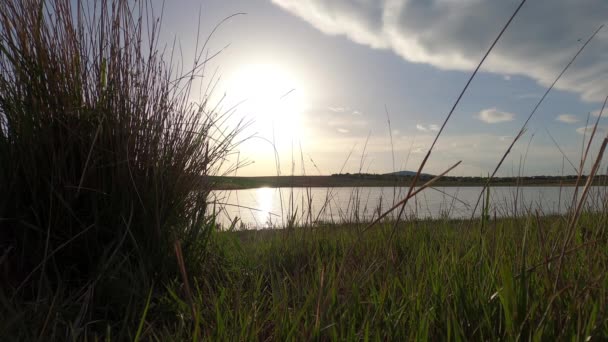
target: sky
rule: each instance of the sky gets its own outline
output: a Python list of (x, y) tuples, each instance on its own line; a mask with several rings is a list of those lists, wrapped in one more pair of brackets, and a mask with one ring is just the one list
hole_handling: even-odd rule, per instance
[[(310, 175), (355, 172), (384, 173), (400, 170), (416, 170), (464, 85), (488, 48), (519, 4), (516, 0), (181, 0), (164, 3), (161, 39), (171, 45), (175, 40), (184, 61), (194, 54), (198, 35), (199, 43), (208, 37), (219, 22), (204, 49), (211, 55), (218, 52), (205, 69), (204, 79), (214, 85), (210, 102), (219, 102), (222, 110), (236, 106), (228, 125), (233, 125), (241, 119), (248, 123), (240, 135), (244, 140), (231, 156), (249, 164), (235, 171), (239, 176), (306, 174)], [(462, 159), (462, 164), (450, 174), (458, 176), (484, 176), (491, 173), (541, 96), (584, 43), (608, 19), (608, 1), (602, 0), (528, 0), (485, 62), (453, 114), (430, 157), (424, 172), (436, 175)], [(499, 176), (575, 174), (579, 164), (583, 144), (608, 92), (608, 27), (598, 33), (559, 81), (538, 110), (500, 170)], [(599, 133), (592, 144), (593, 159), (608, 128), (608, 123), (601, 118)]]

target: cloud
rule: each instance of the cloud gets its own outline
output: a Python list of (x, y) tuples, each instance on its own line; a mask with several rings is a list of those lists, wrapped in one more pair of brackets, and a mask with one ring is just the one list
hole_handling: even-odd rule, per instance
[(480, 120), (491, 124), (504, 122), (511, 121), (515, 118), (513, 113), (505, 112), (500, 111), (495, 108), (488, 108), (490, 109), (485, 109), (481, 111), (477, 114), (477, 118)]
[(428, 147), (426, 150), (424, 147), (419, 147), (415, 148), (412, 152), (412, 153), (419, 154), (426, 153), (428, 151)]
[[(367, 133), (358, 136), (352, 132), (348, 134), (331, 134), (325, 140), (318, 139), (306, 145), (306, 152), (311, 154), (322, 170), (339, 170), (348, 158), (348, 152), (355, 147), (354, 155), (358, 155), (364, 147), (369, 159), (374, 158), (370, 172), (387, 172), (392, 170), (391, 156), (394, 152), (396, 159), (396, 165), (401, 165), (401, 169), (417, 169), (435, 138), (432, 134), (420, 134), (415, 137), (410, 136), (391, 146), (390, 137), (382, 131), (367, 140)], [(509, 146), (513, 137), (505, 140), (501, 136), (482, 133), (473, 135), (444, 135), (438, 142), (423, 172), (438, 174), (460, 160), (464, 161), (452, 174), (460, 174), (477, 176), (493, 171), (500, 158)], [(538, 139), (533, 141), (528, 153), (525, 174), (533, 175), (546, 174), (559, 174), (563, 155), (551, 142), (542, 142)], [(526, 155), (527, 143), (515, 145), (505, 161), (504, 165), (498, 173), (502, 176), (513, 176), (513, 165), (517, 166), (521, 162), (520, 157)], [(581, 147), (577, 144), (566, 144), (561, 146), (565, 154), (572, 160), (579, 156)], [(359, 160), (352, 157), (347, 167), (349, 173), (359, 168)], [(596, 155), (596, 146), (594, 146), (591, 154)]]
[(580, 121), (577, 116), (569, 114), (562, 114), (557, 116), (556, 121), (559, 121), (564, 123), (571, 124), (576, 123)]
[[(591, 112), (592, 115), (596, 117), (598, 117), (600, 115), (601, 109), (602, 108), (595, 110)], [(606, 117), (608, 113), (608, 108), (605, 108), (602, 114), (602, 117)]]
[[(581, 134), (590, 135), (593, 131), (594, 126), (592, 125), (588, 125), (590, 126), (586, 126), (580, 127), (576, 129), (577, 133)], [(608, 131), (606, 127), (598, 126), (596, 130), (596, 136), (599, 135), (605, 135)]]
[(416, 129), (422, 132), (435, 132), (439, 130), (439, 126), (435, 124), (430, 124), (427, 126), (426, 126), (422, 124), (417, 124), (416, 127)]
[[(308, 22), (317, 29), (329, 35), (343, 35), (355, 42), (378, 49), (390, 49), (407, 61), (429, 64), (441, 69), (470, 71), (475, 67), (510, 15), (516, 8), (518, 1), (475, 0), (382, 0), (372, 1), (328, 0), (272, 0), (276, 5)], [(508, 76), (521, 75), (531, 78), (548, 87), (589, 35), (603, 22), (608, 11), (608, 0), (552, 0), (549, 8), (543, 1), (526, 3), (484, 65), (484, 70)], [(599, 101), (605, 96), (608, 86), (604, 80), (608, 77), (608, 32), (601, 32), (558, 83), (555, 88), (579, 93), (584, 100)]]
[(428, 127), (427, 129), (424, 125), (418, 124), (416, 125), (416, 129), (422, 132), (428, 132)]
[(339, 106), (329, 106), (328, 109), (329, 110), (335, 113), (342, 113), (346, 111), (347, 109), (347, 108)]
[(331, 127), (363, 127), (367, 126), (367, 121), (360, 119), (358, 119), (354, 120), (350, 118), (339, 117), (335, 117), (333, 118), (329, 118), (326, 122), (327, 125)]
[(358, 116), (362, 115), (362, 112), (358, 110), (351, 110), (351, 108), (342, 106), (328, 106), (327, 108), (330, 112), (337, 113), (344, 113), (349, 112), (353, 114), (354, 115), (358, 115)]
[(343, 133), (344, 134), (349, 133), (349, 130), (347, 129), (342, 128), (338, 128), (337, 130), (339, 133)]
[(435, 132), (439, 131), (439, 126), (435, 125), (436, 124), (431, 124), (427, 126), (420, 124), (416, 124), (416, 129), (420, 131), (421, 132)]

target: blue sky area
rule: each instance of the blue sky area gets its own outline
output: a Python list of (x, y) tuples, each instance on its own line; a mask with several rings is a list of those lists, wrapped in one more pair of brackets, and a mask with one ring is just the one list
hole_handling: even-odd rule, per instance
[[(220, 79), (212, 97), (215, 101), (225, 95), (223, 107), (245, 100), (232, 116), (252, 121), (242, 136), (256, 136), (239, 145), (239, 159), (254, 163), (237, 171), (239, 175), (270, 175), (278, 173), (270, 140), (274, 140), (280, 158), (281, 174), (329, 174), (341, 171), (382, 173), (401, 169), (416, 170), (438, 129), (472, 71), (519, 3), (513, 0), (351, 0), (246, 0), (183, 0), (164, 3), (162, 40), (169, 43), (176, 39), (186, 60), (194, 51), (200, 12), (200, 36), (206, 38), (217, 23), (233, 14), (243, 12), (224, 23), (212, 37), (208, 48), (211, 54), (227, 46), (208, 66), (205, 73), (210, 77), (216, 69)], [(459, 160), (464, 161), (453, 175), (485, 175), (492, 170), (542, 94), (584, 42), (608, 17), (608, 2), (601, 0), (530, 0), (523, 7), (475, 79), (447, 126), (424, 172), (438, 173)], [(590, 43), (542, 105), (501, 170), (500, 176), (516, 175), (521, 165), (525, 175), (576, 173), (548, 135), (553, 136), (567, 157), (578, 167), (587, 117), (594, 121), (608, 91), (608, 29), (603, 29)], [(602, 118), (593, 151), (606, 134), (605, 122)], [(390, 135), (385, 106), (391, 123)]]

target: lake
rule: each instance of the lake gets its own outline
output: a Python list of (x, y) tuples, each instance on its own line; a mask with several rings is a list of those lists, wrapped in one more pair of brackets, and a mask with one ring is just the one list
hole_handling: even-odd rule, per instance
[[(217, 204), (218, 222), (225, 228), (237, 217), (239, 222), (237, 227), (255, 229), (285, 226), (291, 220), (301, 224), (313, 222), (350, 222), (373, 219), (406, 196), (408, 188), (378, 187), (339, 187), (335, 188), (262, 188), (211, 192)], [(512, 187), (490, 187), (489, 210), (490, 215), (499, 217), (523, 215), (538, 211), (541, 215), (565, 213), (570, 209), (575, 193), (575, 186), (540, 186)], [(408, 201), (403, 217), (412, 218), (470, 218), (483, 187), (438, 187), (426, 189)], [(607, 186), (592, 186), (586, 201), (586, 208), (592, 210), (601, 210), (607, 203)], [(481, 200), (474, 216), (479, 217), (486, 200), (485, 194)], [(580, 198), (583, 188), (579, 187), (576, 198)], [(398, 213), (398, 208), (391, 214), (394, 218)]]

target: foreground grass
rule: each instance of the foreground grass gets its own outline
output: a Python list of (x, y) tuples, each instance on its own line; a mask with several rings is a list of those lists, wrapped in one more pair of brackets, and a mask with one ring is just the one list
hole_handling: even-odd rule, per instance
[[(0, 335), (17, 340), (46, 339), (96, 340), (102, 338), (122, 340), (294, 340), (323, 339), (356, 340), (517, 340), (603, 340), (608, 338), (608, 257), (607, 214), (583, 214), (558, 272), (558, 263), (568, 220), (563, 216), (512, 218), (483, 221), (453, 220), (429, 220), (401, 223), (394, 232), (392, 224), (386, 223), (362, 233), (363, 227), (354, 224), (277, 230), (214, 232), (196, 267), (187, 270), (193, 275), (186, 283), (177, 275), (173, 281), (148, 285), (145, 295), (133, 296), (124, 286), (106, 294), (114, 300), (127, 298), (125, 317), (98, 314), (113, 303), (108, 301), (91, 302), (89, 293), (69, 297), (61, 292), (36, 300), (14, 300), (9, 305), (6, 297), (0, 298), (5, 308), (12, 308), (0, 325)], [(89, 304), (96, 306), (97, 317), (81, 314)], [(126, 277), (130, 269), (115, 269), (116, 280)], [(132, 291), (143, 291), (141, 285)]]
[[(200, 335), (213, 340), (263, 340), (352, 339), (492, 340), (505, 339), (564, 340), (604, 339), (608, 337), (608, 277), (605, 271), (608, 266), (606, 216), (584, 214), (559, 274), (556, 267), (566, 224), (563, 217), (504, 219), (491, 222), (482, 231), (477, 221), (425, 221), (406, 223), (400, 226), (392, 236), (392, 225), (376, 227), (361, 236), (357, 226), (329, 226), (312, 229), (224, 232), (215, 235), (213, 247), (223, 259), (222, 280), (212, 276), (194, 280), (198, 291), (194, 298)], [(176, 301), (177, 295), (152, 299), (156, 304), (143, 332), (144, 336), (164, 340), (168, 338), (191, 338), (194, 331), (187, 301)], [(173, 315), (183, 317), (182, 325), (169, 325), (156, 314), (170, 308)]]
[(159, 18), (154, 17), (150, 1), (2, 0), (0, 4), (0, 341), (79, 340), (103, 331), (105, 336), (121, 340), (135, 336), (141, 308), (145, 307), (148, 290), (177, 278), (186, 265), (191, 269), (200, 264), (214, 221), (206, 214), (210, 187), (207, 175), (221, 175), (227, 156), (236, 145), (232, 139), (238, 134), (238, 123), (225, 127), (231, 113), (217, 112), (203, 95), (197, 102), (190, 99), (203, 76), (204, 46), (197, 47), (191, 62), (172, 63), (172, 53), (159, 42)]
[[(227, 233), (222, 238), (234, 244), (235, 259), (242, 263), (229, 284), (209, 288), (205, 306), (212, 308), (205, 319), (208, 337), (246, 339), (260, 337), (273, 337), (278, 340), (315, 338), (362, 339), (458, 339), (565, 338), (608, 337), (608, 312), (607, 241), (604, 228), (577, 233), (576, 245), (585, 247), (569, 254), (558, 277), (555, 260), (547, 262), (553, 255), (558, 255), (560, 236), (565, 231), (563, 217), (555, 217), (538, 220), (533, 218), (501, 220), (491, 223), (483, 233), (472, 221), (428, 221), (406, 224), (390, 239), (392, 227), (386, 226), (370, 231), (361, 240), (355, 227), (329, 227), (312, 230), (272, 231)], [(582, 219), (581, 227), (606, 227), (604, 218), (589, 216)], [(555, 278), (559, 277), (558, 288), (554, 290)]]

